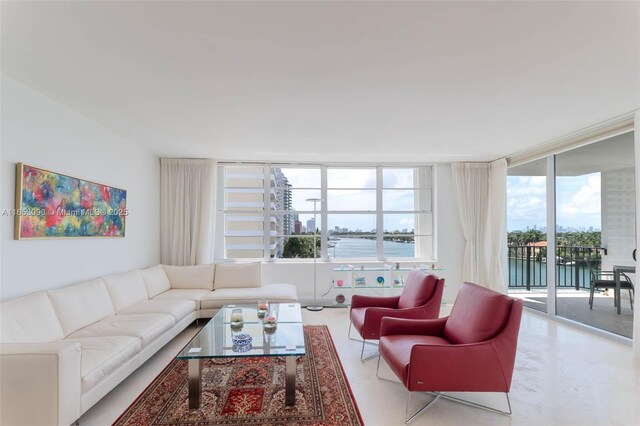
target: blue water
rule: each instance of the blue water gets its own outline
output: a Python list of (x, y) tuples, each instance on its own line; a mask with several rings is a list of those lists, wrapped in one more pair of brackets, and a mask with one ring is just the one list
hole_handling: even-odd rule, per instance
[[(556, 265), (557, 277), (556, 281), (558, 287), (575, 287), (575, 278), (576, 268), (578, 268), (579, 284), (581, 288), (588, 288), (590, 281), (590, 270), (584, 266), (562, 265)], [(509, 286), (523, 287), (526, 283), (526, 263), (520, 259), (509, 258)], [(530, 271), (531, 275), (530, 283), (531, 287), (542, 288), (546, 287), (546, 263), (535, 261), (531, 261)]]
[[(328, 253), (331, 258), (377, 258), (376, 245), (376, 240), (353, 238), (345, 238), (341, 237), (339, 241), (335, 241), (336, 245), (334, 248), (328, 247)], [(402, 243), (390, 241), (383, 241), (384, 253), (384, 257), (415, 257), (415, 243)]]

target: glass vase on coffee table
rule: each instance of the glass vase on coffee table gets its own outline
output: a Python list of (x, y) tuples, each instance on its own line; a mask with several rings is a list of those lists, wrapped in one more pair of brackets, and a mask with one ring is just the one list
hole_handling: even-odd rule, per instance
[(268, 300), (259, 300), (257, 306), (257, 312), (258, 318), (263, 318), (265, 315), (269, 310), (269, 305)]

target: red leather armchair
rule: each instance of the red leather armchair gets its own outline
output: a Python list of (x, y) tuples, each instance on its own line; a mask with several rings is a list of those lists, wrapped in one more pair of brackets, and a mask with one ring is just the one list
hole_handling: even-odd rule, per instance
[(364, 346), (367, 340), (378, 340), (380, 336), (380, 329), (382, 318), (387, 317), (417, 319), (438, 318), (440, 309), (444, 286), (444, 280), (416, 268), (408, 273), (402, 295), (393, 297), (376, 297), (360, 295), (354, 295), (351, 302), (349, 335), (352, 325), (362, 338), (361, 360), (364, 354)]
[[(504, 414), (512, 414), (508, 396), (514, 368), (518, 335), (523, 307), (522, 300), (514, 299), (472, 283), (463, 283), (449, 317), (431, 320), (414, 320), (390, 318), (382, 318), (379, 352), (390, 368), (410, 392), (432, 392), (436, 397), (410, 418), (418, 414), (437, 399), (442, 397)], [(502, 392), (506, 394), (509, 411), (502, 411), (443, 394), (443, 392)]]

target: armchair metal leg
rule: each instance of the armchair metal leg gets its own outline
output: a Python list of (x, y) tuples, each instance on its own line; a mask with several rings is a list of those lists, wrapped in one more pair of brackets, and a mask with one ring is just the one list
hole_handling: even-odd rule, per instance
[(374, 345), (377, 347), (378, 345), (372, 342), (367, 342), (364, 338), (362, 341), (361, 355), (360, 358), (362, 362), (364, 362), (376, 357), (379, 357), (379, 353), (377, 350), (374, 354), (367, 356), (369, 357), (364, 358), (364, 350), (365, 344)]
[[(446, 394), (442, 392), (418, 392), (421, 393), (427, 393), (433, 395), (434, 398), (409, 417), (409, 409), (411, 397), (413, 392), (409, 391), (405, 411), (405, 424), (407, 424), (437, 400), (441, 398), (451, 400), (451, 401), (467, 405), (495, 413), (510, 416), (512, 413), (512, 409), (508, 392), (504, 393), (507, 401), (508, 411), (501, 410), (491, 407)], [(376, 377), (381, 380), (396, 383), (400, 382), (392, 380), (380, 376), (379, 371), (382, 357), (380, 356), (378, 360), (376, 371)]]
[(394, 375), (393, 377), (396, 379), (391, 379), (383, 377), (379, 375), (379, 370), (381, 362), (382, 356), (379, 356), (378, 359), (376, 373), (376, 377), (380, 380), (382, 380), (393, 383), (400, 384), (402, 385), (402, 382)]
[(512, 410), (508, 393), (505, 393), (506, 398), (508, 407), (508, 411), (499, 410), (495, 408), (480, 404), (463, 399), (459, 398), (446, 394), (441, 393), (442, 398), (467, 405), (477, 408), (496, 413), (506, 415), (508, 416), (512, 414)]
[(348, 335), (348, 339), (360, 342), (362, 340), (351, 337), (351, 333), (352, 323), (350, 320), (349, 324)]
[(429, 401), (426, 405), (422, 406), (419, 410), (409, 417), (409, 408), (412, 391), (409, 394), (405, 411), (405, 423), (409, 423), (411, 421), (433, 403), (440, 398), (467, 405), (495, 413), (510, 416), (512, 413), (512, 409), (508, 393), (505, 393), (508, 407), (508, 411), (499, 410), (499, 409), (459, 398), (440, 392), (425, 392), (434, 396), (433, 400)]
[(439, 393), (433, 394), (434, 398), (423, 406), (420, 409), (410, 416), (409, 415), (409, 409), (411, 398), (413, 392), (409, 392), (409, 397), (408, 395), (405, 411), (405, 424), (407, 424), (413, 420), (417, 416), (420, 414), (435, 402), (443, 395)]
[(350, 333), (351, 333), (352, 324), (350, 321), (349, 325), (348, 334), (348, 338), (353, 341), (362, 342), (361, 354), (360, 358), (362, 362), (364, 362), (377, 356), (379, 356), (379, 353), (376, 353), (364, 358), (364, 350), (365, 344), (373, 345), (377, 346), (377, 344), (373, 342), (367, 342), (366, 339), (358, 339), (351, 337)]

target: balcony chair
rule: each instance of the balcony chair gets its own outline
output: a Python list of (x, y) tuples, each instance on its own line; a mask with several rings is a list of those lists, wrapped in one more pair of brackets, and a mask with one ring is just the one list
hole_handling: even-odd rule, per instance
[[(592, 269), (591, 271), (590, 292), (589, 302), (591, 310), (593, 308), (594, 294), (596, 290), (613, 289), (615, 290), (616, 286), (614, 271), (600, 271)], [(624, 273), (620, 271), (620, 290), (628, 290), (629, 293), (631, 309), (633, 309), (634, 296), (635, 292), (634, 286), (630, 278)], [(614, 296), (614, 306), (618, 306), (615, 304), (621, 301), (616, 301)]]
[[(383, 317), (379, 347), (380, 356), (409, 391), (406, 408), (405, 424), (409, 422), (439, 398), (443, 398), (506, 415), (512, 414), (509, 395), (516, 354), (517, 342), (523, 306), (523, 302), (471, 283), (463, 283), (449, 317), (429, 320), (412, 320)], [(442, 392), (503, 392), (506, 396), (509, 411), (504, 411), (449, 395)], [(409, 417), (408, 411), (412, 392), (427, 392), (435, 397)], [(383, 379), (379, 374), (380, 358), (376, 377)]]
[(362, 339), (361, 362), (377, 356), (377, 353), (364, 359), (364, 350), (365, 344), (374, 344), (366, 340), (378, 340), (380, 336), (380, 325), (383, 317), (390, 317), (416, 319), (429, 319), (438, 318), (441, 304), (445, 280), (417, 269), (413, 269), (408, 273), (402, 294), (394, 297), (378, 297), (359, 295), (354, 295), (351, 302), (349, 331), (347, 336), (352, 340), (359, 340), (351, 337), (351, 330), (352, 326), (359, 334)]

